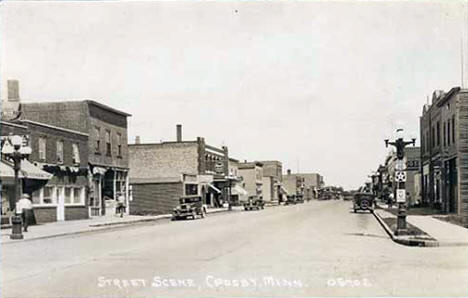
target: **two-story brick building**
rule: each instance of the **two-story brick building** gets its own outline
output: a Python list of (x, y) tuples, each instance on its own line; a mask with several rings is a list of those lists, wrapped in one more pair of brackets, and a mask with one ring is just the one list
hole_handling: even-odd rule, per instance
[(129, 168), (127, 138), (127, 118), (130, 114), (115, 109), (92, 100), (82, 100), (78, 101), (43, 102), (35, 103), (20, 103), (20, 119), (62, 128), (87, 135), (86, 150), (87, 156), (89, 195), (89, 212), (90, 216), (110, 215), (115, 213), (115, 202), (119, 193), (123, 193), (128, 203), (129, 186), (128, 173)]
[(28, 160), (39, 169), (51, 174), (49, 179), (38, 185), (37, 181), (30, 181), (30, 179), (23, 179), (21, 191), (31, 195), (37, 223), (46, 222), (79, 219), (84, 219), (89, 217), (87, 194), (88, 188), (87, 176), (88, 172), (87, 144), (88, 136), (83, 133), (28, 120), (17, 120), (13, 123), (2, 122), (1, 134), (5, 136), (12, 134), (23, 135), (27, 136), (28, 145), (31, 149), (31, 155), (28, 156)]
[(282, 190), (281, 191), (282, 181), (282, 162), (273, 160), (269, 160), (267, 161), (260, 161), (263, 165), (263, 179), (262, 188), (263, 200), (266, 202), (276, 202), (276, 203), (280, 202), (280, 198)]
[(447, 92), (436, 90), (433, 94), (431, 103), (424, 106), (420, 121), (421, 157), (422, 200), (424, 204), (440, 209), (445, 212), (455, 214), (468, 223), (468, 96), (468, 90), (456, 87)]
[(247, 162), (239, 163), (239, 175), (242, 179), (244, 187), (248, 194), (248, 196), (253, 196), (257, 198), (263, 198), (263, 164), (260, 162), (254, 161), (256, 162)]

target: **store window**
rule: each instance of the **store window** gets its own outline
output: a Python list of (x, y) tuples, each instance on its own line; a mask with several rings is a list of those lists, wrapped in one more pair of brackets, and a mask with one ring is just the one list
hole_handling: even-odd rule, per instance
[(46, 138), (44, 137), (40, 137), (38, 140), (38, 147), (39, 159), (43, 161), (47, 160), (46, 159)]
[(54, 195), (54, 188), (56, 187), (50, 186), (45, 186), (45, 187), (35, 192), (33, 192), (32, 197), (32, 203), (35, 205), (51, 205), (56, 203), (56, 198)]
[(62, 163), (64, 162), (63, 149), (63, 145), (64, 145), (63, 141), (59, 140), (57, 143), (56, 149), (57, 149), (56, 153), (57, 157), (57, 163), (61, 164)]
[(82, 204), (83, 188), (74, 188), (73, 191), (73, 204)]
[(68, 187), (66, 187), (65, 190), (65, 198), (64, 203), (67, 204), (71, 204), (72, 202), (72, 188)]
[(185, 195), (197, 195), (198, 193), (198, 185), (196, 184), (185, 184)]

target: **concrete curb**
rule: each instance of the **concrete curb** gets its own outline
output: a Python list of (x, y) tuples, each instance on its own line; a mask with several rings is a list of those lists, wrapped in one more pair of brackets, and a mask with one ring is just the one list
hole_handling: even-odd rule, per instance
[(439, 242), (435, 240), (430, 240), (418, 239), (402, 236), (395, 236), (390, 228), (384, 221), (377, 212), (373, 212), (373, 214), (377, 220), (381, 225), (393, 241), (399, 244), (410, 246), (429, 247), (437, 247), (439, 246)]

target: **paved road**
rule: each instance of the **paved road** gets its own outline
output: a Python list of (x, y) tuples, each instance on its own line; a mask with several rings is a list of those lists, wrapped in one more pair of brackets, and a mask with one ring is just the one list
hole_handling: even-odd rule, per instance
[(351, 203), (340, 201), (316, 201), (300, 205), (269, 208), (259, 212), (236, 212), (209, 216), (205, 220), (154, 223), (73, 236), (7, 244), (2, 246), (2, 297), (60, 297), (109, 295), (142, 297), (146, 296), (209, 297), (218, 296), (359, 296), (394, 295), (468, 296), (468, 247), (420, 248), (402, 246), (394, 243), (387, 237), (372, 215), (365, 213), (353, 214), (350, 210)]

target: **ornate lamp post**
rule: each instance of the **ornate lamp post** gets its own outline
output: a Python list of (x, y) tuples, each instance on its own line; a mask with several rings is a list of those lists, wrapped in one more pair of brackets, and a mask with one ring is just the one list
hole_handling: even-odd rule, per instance
[(21, 218), (18, 214), (16, 208), (16, 203), (19, 199), (20, 193), (21, 193), (19, 177), (19, 172), (22, 159), (26, 158), (27, 156), (31, 154), (31, 148), (27, 146), (23, 146), (23, 141), (21, 136), (16, 135), (14, 136), (10, 136), (5, 140), (5, 144), (2, 148), (2, 154), (9, 158), (13, 160), (14, 168), (14, 188), (13, 195), (10, 199), (10, 209), (15, 208), (15, 213), (12, 219), (12, 234), (10, 235), (10, 239), (23, 239), (22, 230), (22, 222)]
[[(397, 229), (395, 233), (397, 235), (403, 235), (407, 234), (406, 215), (406, 197), (405, 184), (406, 178), (404, 160), (404, 148), (411, 143), (414, 147), (416, 139), (414, 138), (410, 141), (404, 141), (402, 136), (399, 136), (395, 141), (391, 142), (387, 139), (384, 141), (387, 148), (389, 144), (395, 147), (397, 151), (397, 170), (394, 181), (396, 183), (397, 191), (398, 214), (397, 219)], [(397, 129), (397, 133), (402, 133), (404, 129)]]

